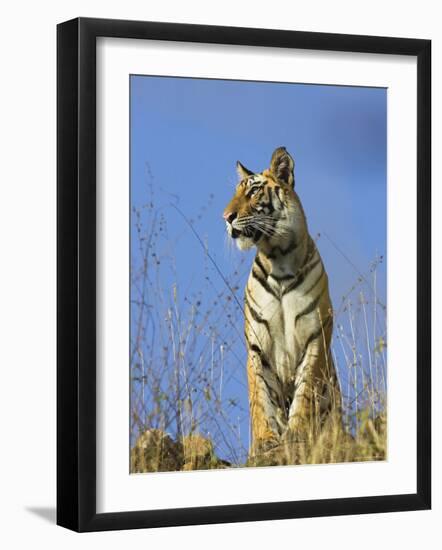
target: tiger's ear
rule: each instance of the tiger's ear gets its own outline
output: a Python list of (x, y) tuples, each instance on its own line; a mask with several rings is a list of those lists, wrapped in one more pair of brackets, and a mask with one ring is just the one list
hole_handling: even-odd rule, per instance
[(290, 154), (286, 151), (285, 147), (278, 147), (273, 153), (270, 166), (270, 170), (277, 179), (291, 186), (294, 186), (294, 162)]
[(245, 179), (254, 173), (252, 172), (246, 168), (238, 161), (237, 162), (236, 166), (237, 172), (241, 180)]

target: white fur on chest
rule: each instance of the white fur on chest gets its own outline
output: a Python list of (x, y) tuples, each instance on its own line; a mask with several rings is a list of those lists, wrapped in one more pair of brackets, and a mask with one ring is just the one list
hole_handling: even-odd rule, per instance
[(264, 289), (260, 283), (250, 276), (248, 286), (248, 293), (252, 298), (251, 303), (257, 313), (265, 323), (250, 319), (250, 323), (254, 334), (258, 340), (258, 344), (270, 360), (272, 367), (277, 371), (278, 377), (284, 384), (290, 382), (295, 376), (301, 350), (300, 343), (301, 339), (295, 329), (295, 318), (305, 307), (308, 302), (308, 297), (303, 294), (302, 289), (292, 291), (283, 296), (284, 289), (291, 282), (290, 278), (287, 283), (275, 281), (271, 275), (265, 280), (276, 296)]

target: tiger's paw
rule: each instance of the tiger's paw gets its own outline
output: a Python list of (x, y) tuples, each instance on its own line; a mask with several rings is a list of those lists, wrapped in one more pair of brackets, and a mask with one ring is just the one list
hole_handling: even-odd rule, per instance
[(306, 462), (307, 451), (309, 442), (308, 434), (305, 429), (302, 429), (294, 427), (289, 427), (284, 433), (281, 438), (281, 447), (285, 458), (286, 464), (302, 464)]
[(282, 452), (281, 454), (281, 441), (277, 438), (268, 438), (255, 442), (255, 443), (249, 457), (248, 462), (248, 466), (272, 466), (284, 464), (284, 457)]
[(278, 446), (280, 442), (278, 437), (268, 437), (270, 438), (261, 439), (254, 443), (254, 454), (260, 453), (264, 453), (268, 452)]

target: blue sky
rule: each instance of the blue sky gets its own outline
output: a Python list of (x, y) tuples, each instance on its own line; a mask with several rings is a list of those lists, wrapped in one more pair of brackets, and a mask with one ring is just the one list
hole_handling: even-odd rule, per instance
[[(254, 172), (268, 167), (272, 151), (279, 146), (285, 146), (295, 160), (295, 185), (305, 210), (311, 235), (320, 234), (318, 245), (329, 275), (332, 300), (336, 308), (360, 274), (370, 277), (370, 264), (378, 254), (386, 256), (386, 126), (387, 89), (369, 88), (139, 76), (131, 76), (131, 203), (134, 208), (146, 203), (148, 186), (155, 193), (155, 208), (167, 225), (169, 247), (164, 239), (158, 246), (167, 258), (161, 269), (161, 287), (167, 293), (176, 282), (190, 295), (203, 287), (206, 259), (204, 249), (172, 204), (176, 205), (193, 224), (220, 270), (227, 276), (243, 261), (245, 278), (254, 253), (233, 252), (226, 244), (222, 211), (232, 195), (237, 178), (235, 168), (237, 159)], [(377, 296), (386, 303), (386, 264), (385, 259), (377, 271)], [(226, 288), (217, 271), (209, 260), (207, 268), (217, 288)], [(132, 266), (140, 261), (138, 249), (132, 237)], [(239, 399), (246, 409), (247, 397), (238, 386)], [(166, 265), (172, 255), (176, 269)], [(238, 353), (242, 353), (242, 343), (237, 341)], [(243, 299), (241, 287), (237, 297)]]

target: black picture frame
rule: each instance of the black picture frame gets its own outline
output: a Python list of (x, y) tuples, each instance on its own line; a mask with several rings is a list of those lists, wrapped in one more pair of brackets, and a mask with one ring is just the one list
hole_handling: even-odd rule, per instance
[[(57, 30), (57, 179), (58, 183), (57, 216), (58, 235), (57, 250), (57, 524), (79, 532), (139, 528), (371, 513), (430, 509), (431, 503), (431, 245), (431, 41), (417, 39), (363, 36), (166, 23), (80, 18), (59, 24)], [(416, 56), (417, 62), (417, 361), (417, 493), (353, 498), (267, 503), (108, 513), (96, 513), (96, 252), (96, 37), (109, 37), (287, 48)]]

